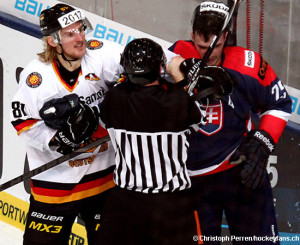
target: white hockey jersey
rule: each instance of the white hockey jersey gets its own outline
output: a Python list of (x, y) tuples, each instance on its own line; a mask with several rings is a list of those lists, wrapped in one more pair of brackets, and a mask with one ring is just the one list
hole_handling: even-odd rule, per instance
[[(108, 83), (115, 82), (118, 80), (120, 74), (123, 70), (119, 63), (123, 47), (113, 42), (105, 40), (89, 39), (87, 42), (87, 50), (86, 55), (82, 58), (81, 69), (78, 79), (72, 87), (67, 84), (62, 78), (59, 73), (55, 62), (48, 64), (42, 62), (37, 58), (30, 62), (21, 73), (18, 90), (12, 101), (11, 116), (11, 121), (20, 136), (26, 143), (29, 166), (33, 169), (61, 156), (61, 154), (49, 148), (49, 142), (55, 134), (56, 130), (47, 127), (39, 115), (39, 111), (45, 102), (55, 98), (59, 98), (72, 93), (76, 93), (87, 102), (91, 107), (102, 102), (104, 96), (108, 89)], [(114, 166), (114, 151), (110, 141), (46, 171), (36, 176), (32, 180), (32, 194), (37, 201), (52, 203), (60, 203), (72, 201), (95, 195), (104, 191), (114, 186), (112, 173)], [(100, 126), (96, 134), (99, 138), (107, 135), (107, 131)]]

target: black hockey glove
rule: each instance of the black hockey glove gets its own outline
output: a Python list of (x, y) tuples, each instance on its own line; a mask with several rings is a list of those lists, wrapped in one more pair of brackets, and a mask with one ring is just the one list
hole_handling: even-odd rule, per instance
[[(231, 94), (235, 83), (235, 79), (223, 68), (218, 66), (205, 66), (202, 68), (200, 68), (201, 61), (199, 59), (191, 58), (192, 59), (187, 59), (181, 63), (180, 67), (181, 71), (185, 74), (185, 78), (188, 80), (189, 84), (186, 89), (194, 93), (193, 97), (198, 100), (206, 97), (210, 97), (210, 96), (214, 98), (219, 99), (223, 96)], [(190, 87), (195, 82), (197, 83), (193, 89)]]
[(270, 153), (274, 151), (275, 144), (271, 136), (266, 131), (262, 130), (251, 130), (247, 135), (244, 140), (236, 150), (232, 156), (231, 156), (229, 164), (235, 164), (239, 163), (243, 164), (240, 176), (241, 176), (242, 182), (246, 187), (254, 189), (258, 188), (262, 186), (265, 180), (266, 174), (266, 169)]
[(53, 140), (49, 143), (50, 148), (54, 147), (54, 150), (64, 155), (68, 154), (79, 148), (80, 148), (80, 144), (76, 143), (72, 141), (72, 137), (70, 137), (70, 133), (66, 130), (59, 130), (55, 135)]
[[(83, 144), (90, 141), (90, 137), (96, 130), (99, 123), (99, 113), (97, 107), (92, 108), (79, 99), (77, 95), (72, 94), (72, 96), (68, 95), (60, 99), (54, 99), (47, 102), (40, 111), (40, 115), (44, 120), (47, 126), (58, 130), (54, 137), (53, 141), (50, 142), (50, 146), (55, 146), (57, 151), (63, 154), (67, 154), (73, 151), (78, 148)], [(76, 106), (72, 107), (73, 103)]]
[(60, 129), (65, 126), (67, 120), (71, 114), (79, 110), (80, 108), (80, 103), (82, 103), (79, 98), (77, 94), (71, 94), (65, 96), (61, 98), (53, 99), (49, 101), (46, 102), (40, 110), (39, 112), (40, 116), (44, 121), (47, 126), (54, 129)]

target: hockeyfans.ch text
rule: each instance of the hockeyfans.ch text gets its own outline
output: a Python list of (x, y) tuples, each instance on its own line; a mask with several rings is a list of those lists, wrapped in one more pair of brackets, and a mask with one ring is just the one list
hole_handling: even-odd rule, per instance
[(247, 237), (241, 236), (207, 236), (199, 235), (201, 236), (195, 235), (193, 237), (193, 241), (200, 241), (198, 240), (205, 242), (216, 242), (216, 241), (220, 242), (224, 242), (228, 241), (233, 242), (231, 241), (240, 242), (253, 242), (251, 241), (259, 242), (263, 242), (271, 241), (273, 242), (278, 241), (285, 242), (283, 241), (293, 242), (300, 241), (300, 236), (293, 236), (289, 237), (281, 236), (280, 237), (276, 236), (272, 237), (264, 236), (261, 237), (257, 236), (251, 236)]

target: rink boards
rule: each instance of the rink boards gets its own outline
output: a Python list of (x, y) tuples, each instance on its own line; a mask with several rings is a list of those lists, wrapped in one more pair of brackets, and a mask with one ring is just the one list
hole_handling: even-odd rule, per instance
[[(0, 31), (1, 35), (0, 42), (1, 51), (0, 56), (0, 100), (2, 104), (0, 111), (1, 120), (0, 135), (2, 142), (0, 150), (0, 185), (28, 170), (28, 166), (24, 142), (18, 138), (15, 130), (11, 125), (9, 116), (11, 105), (11, 100), (17, 89), (17, 79), (24, 66), (42, 50), (42, 46), (37, 25), (40, 11), (49, 4), (54, 5), (57, 1), (43, 0), (38, 1), (32, 0), (1, 0), (0, 7)], [(300, 143), (300, 90), (287, 86), (288, 91), (293, 101), (293, 114), (277, 146), (276, 150), (269, 159), (268, 169), (274, 191), (276, 209), (278, 214), (278, 221), (281, 234), (285, 236), (293, 236), (300, 233), (300, 180), (299, 176), (300, 168), (298, 163)], [(29, 204), (30, 180), (23, 182), (0, 193), (0, 220), (23, 230)], [(166, 48), (170, 46), (168, 42), (90, 13), (86, 14), (96, 30), (91, 34), (97, 38), (104, 38), (124, 45), (131, 40), (138, 37), (148, 37), (154, 39)], [(79, 220), (74, 226), (73, 234), (70, 239), (70, 244), (86, 244), (86, 237), (84, 228)]]

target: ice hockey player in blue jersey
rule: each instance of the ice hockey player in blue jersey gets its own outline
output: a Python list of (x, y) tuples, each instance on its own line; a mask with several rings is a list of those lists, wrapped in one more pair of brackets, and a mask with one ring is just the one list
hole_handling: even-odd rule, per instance
[[(224, 96), (218, 101), (207, 96), (201, 108), (207, 111), (207, 123), (195, 134), (191, 136), (187, 164), (192, 183), (192, 188), (197, 192), (199, 220), (202, 234), (207, 237), (213, 237), (220, 236), (223, 213), (225, 214), (231, 235), (238, 237), (269, 237), (271, 241), (262, 243), (250, 242), (246, 244), (278, 244), (278, 241), (274, 243), (278, 235), (276, 216), (274, 208), (272, 190), (266, 168), (269, 156), (274, 150), (275, 146), (279, 139), (291, 114), (291, 100), (283, 84), (267, 61), (257, 53), (241, 47), (225, 46), (229, 33), (227, 27), (222, 34), (215, 48), (205, 64), (222, 67), (234, 77), (237, 82), (233, 89), (232, 94)], [(194, 58), (201, 59), (206, 52), (213, 38), (221, 27), (228, 13), (228, 7), (224, 4), (211, 1), (205, 1), (196, 8), (193, 14), (191, 40), (187, 41), (180, 40), (174, 43), (169, 49), (187, 59)], [(260, 118), (260, 124), (255, 128), (251, 119), (251, 114), (257, 114)], [(221, 244), (217, 241), (211, 241), (205, 244)], [(232, 241), (236, 244), (245, 244), (243, 242)]]

